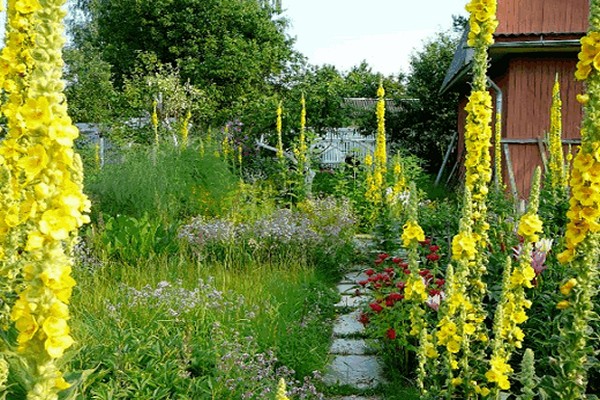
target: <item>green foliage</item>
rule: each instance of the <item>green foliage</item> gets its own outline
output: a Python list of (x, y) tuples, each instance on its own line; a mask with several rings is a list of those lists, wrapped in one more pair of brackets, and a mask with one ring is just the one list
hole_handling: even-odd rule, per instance
[(152, 105), (154, 100), (158, 101), (158, 117), (160, 126), (170, 132), (178, 135), (179, 131), (171, 121), (179, 121), (183, 120), (187, 112), (191, 112), (195, 123), (201, 127), (205, 126), (209, 123), (208, 116), (212, 115), (216, 109), (215, 101), (210, 98), (210, 94), (196, 86), (190, 84), (189, 80), (184, 83), (179, 70), (169, 64), (162, 64), (155, 54), (150, 52), (138, 54), (135, 67), (124, 80), (123, 95), (127, 102), (132, 115), (149, 115), (152, 111)]
[(452, 136), (456, 130), (458, 95), (452, 92), (440, 93), (441, 86), (454, 54), (458, 41), (456, 34), (442, 31), (425, 43), (424, 48), (411, 56), (410, 71), (407, 78), (406, 89), (406, 96), (410, 101), (403, 103), (406, 111), (400, 114), (398, 123), (401, 128), (398, 135), (394, 135), (392, 139), (400, 144), (402, 148), (426, 161), (428, 170), (433, 172), (439, 168)]
[(193, 0), (156, 2), (145, 0), (97, 0), (78, 2), (79, 7), (87, 18), (77, 21), (75, 42), (80, 47), (87, 43), (101, 50), (102, 58), (111, 65), (119, 88), (138, 66), (138, 54), (151, 54), (163, 64), (179, 69), (183, 80), (209, 91), (209, 97), (218, 103), (217, 110), (225, 115), (244, 106), (252, 96), (268, 88), (268, 80), (283, 71), (285, 64), (292, 59), (292, 41), (284, 33), (286, 23), (271, 6), (262, 1), (214, 0)]
[(119, 260), (134, 265), (142, 258), (165, 254), (175, 254), (178, 249), (176, 237), (177, 233), (177, 227), (172, 225), (166, 225), (158, 219), (151, 219), (147, 213), (139, 218), (123, 215), (107, 216), (102, 219), (104, 223), (102, 227), (93, 238), (98, 249), (106, 259)]
[(232, 194), (236, 187), (237, 179), (229, 170), (227, 164), (207, 149), (204, 156), (193, 146), (183, 149), (165, 145), (156, 150), (139, 148), (135, 147), (122, 155), (124, 159), (121, 163), (107, 164), (87, 185), (87, 190), (95, 205), (94, 212), (115, 216), (119, 214), (140, 218), (146, 215), (150, 218), (158, 218), (168, 224), (188, 216), (200, 214), (213, 215), (223, 215), (229, 207)]
[(69, 106), (69, 115), (75, 122), (82, 122), (105, 123), (122, 114), (126, 109), (122, 97), (113, 84), (113, 78), (110, 64), (103, 60), (98, 51), (88, 46), (83, 46), (79, 49), (67, 48), (64, 52), (64, 60), (68, 67), (65, 71), (65, 80), (68, 82), (65, 91)]
[[(196, 399), (233, 398), (268, 399), (267, 391), (275, 388), (279, 377), (295, 382), (291, 387), (301, 387), (303, 383), (294, 381), (323, 368), (326, 363), (330, 330), (327, 321), (333, 314), (334, 291), (313, 270), (300, 268), (292, 262), (267, 268), (257, 264), (248, 265), (245, 274), (227, 271), (217, 264), (196, 264), (183, 259), (162, 258), (146, 265), (144, 274), (140, 274), (140, 266), (112, 263), (91, 270), (76, 269), (76, 278), (79, 284), (73, 299), (73, 331), (77, 333), (79, 346), (68, 368), (76, 370), (96, 368), (81, 389), (81, 398), (123, 398), (158, 399), (191, 398)], [(309, 386), (299, 391), (310, 397)], [(89, 296), (91, 289), (95, 295)]]

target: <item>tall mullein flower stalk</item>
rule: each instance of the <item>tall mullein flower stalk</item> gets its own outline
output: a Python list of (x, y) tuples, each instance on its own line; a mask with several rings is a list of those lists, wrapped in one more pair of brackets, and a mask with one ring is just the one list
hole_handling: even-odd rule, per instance
[[(77, 238), (77, 228), (90, 221), (86, 214), (91, 204), (82, 191), (82, 160), (73, 150), (73, 141), (79, 134), (68, 115), (62, 79), (62, 48), (64, 44), (64, 0), (39, 0), (35, 1), (12, 1), (8, 3), (9, 39), (1, 57), (7, 61), (8, 73), (3, 74), (4, 88), (9, 100), (1, 109), (7, 120), (8, 132), (0, 148), (0, 154), (5, 158), (10, 157), (11, 183), (19, 194), (18, 218), (7, 214), (3, 220), (10, 222), (9, 230), (22, 230), (25, 239), (18, 248), (20, 258), (8, 260), (19, 262), (22, 279), (10, 316), (17, 331), (17, 352), (28, 375), (26, 382), (29, 400), (57, 399), (59, 391), (69, 386), (58, 369), (58, 361), (73, 343), (68, 324), (69, 316), (68, 304), (75, 281), (71, 276), (73, 261), (72, 250)], [(27, 29), (31, 36), (39, 39), (27, 43), (9, 40), (13, 30)], [(25, 70), (15, 82), (13, 70)]]
[(441, 308), (440, 321), (436, 335), (438, 342), (444, 352), (450, 366), (448, 370), (447, 387), (449, 394), (456, 393), (468, 399), (480, 396), (482, 389), (477, 381), (483, 379), (477, 368), (477, 360), (483, 361), (487, 339), (487, 331), (483, 322), (487, 316), (483, 306), (483, 298), (486, 293), (486, 287), (482, 280), (487, 264), (485, 252), (488, 243), (487, 232), (490, 225), (486, 222), (488, 185), (492, 176), (490, 151), (492, 132), (492, 99), (487, 89), (488, 48), (493, 42), (493, 34), (498, 24), (496, 17), (496, 0), (470, 0), (465, 9), (470, 13), (468, 45), (474, 49), (472, 90), (466, 107), (467, 115), (465, 129), (465, 186), (461, 221), (458, 232), (452, 240), (452, 260), (456, 264), (451, 278), (446, 282), (452, 289), (446, 301), (446, 306)]
[[(393, 183), (390, 189), (386, 193), (386, 201), (388, 205), (392, 206), (396, 206), (398, 203), (398, 198), (407, 188), (406, 178), (402, 164), (401, 154), (399, 153), (394, 156), (393, 161)], [(395, 207), (396, 209), (399, 207)]]
[(437, 328), (436, 336), (438, 345), (441, 346), (447, 366), (447, 384), (448, 396), (456, 393), (466, 399), (475, 398), (480, 394), (477, 373), (473, 359), (478, 354), (474, 354), (472, 348), (475, 342), (487, 342), (487, 333), (482, 327), (485, 316), (473, 301), (472, 287), (473, 283), (470, 270), (476, 266), (479, 237), (473, 230), (472, 205), (470, 190), (465, 186), (463, 211), (458, 234), (452, 239), (452, 259), (455, 265), (451, 274), (447, 274), (447, 298), (440, 308), (440, 321)]
[(304, 93), (301, 98), (300, 128), (298, 150), (296, 155), (298, 163), (298, 169), (303, 173), (305, 173), (305, 169), (307, 166), (308, 158), (307, 160), (308, 149), (306, 135), (306, 105)]
[(550, 130), (548, 135), (549, 149), (549, 155), (548, 168), (550, 185), (553, 193), (557, 194), (565, 190), (567, 185), (565, 172), (566, 168), (564, 158), (562, 139), (562, 104), (560, 92), (560, 86), (557, 75), (553, 88), (552, 95), (552, 103), (550, 113)]
[(403, 247), (406, 248), (410, 274), (406, 281), (406, 285), (404, 289), (405, 296), (405, 300), (410, 302), (410, 312), (411, 328), (410, 335), (418, 337), (422, 329), (425, 328), (424, 311), (423, 305), (427, 299), (428, 295), (426, 286), (423, 278), (418, 274), (419, 268), (419, 242), (425, 240), (425, 234), (418, 222), (418, 197), (415, 185), (411, 183), (409, 191), (410, 195), (407, 213), (408, 217), (406, 222), (403, 227), (403, 231), (401, 236)]
[(277, 117), (276, 120), (277, 143), (276, 151), (276, 155), (279, 160), (283, 160), (284, 154), (283, 148), (282, 133), (282, 104), (283, 103), (279, 102), (276, 112)]
[(496, 189), (500, 189), (503, 185), (502, 168), (502, 113), (498, 109), (495, 115), (496, 122), (495, 124), (494, 141), (494, 157), (495, 167), (494, 182), (496, 186)]
[(31, 52), (34, 42), (35, 31), (33, 28), (35, 21), (33, 13), (23, 6), (18, 8), (13, 4), (8, 9), (5, 46), (0, 55), (0, 86), (6, 94), (7, 98), (1, 109), (3, 114), (9, 116), (6, 137), (0, 144), (0, 327), (4, 330), (10, 329), (10, 310), (15, 301), (22, 280), (21, 271), (23, 264), (20, 255), (22, 244), (26, 239), (26, 233), (22, 224), (26, 210), (22, 205), (27, 200), (21, 190), (19, 159), (28, 149), (16, 133), (22, 128), (14, 123), (17, 119), (17, 112), (24, 100), (24, 93), (29, 86), (29, 81), (34, 62)]
[(570, 181), (571, 196), (567, 215), (568, 221), (565, 236), (565, 250), (557, 256), (561, 263), (568, 265), (571, 276), (562, 286), (560, 292), (564, 299), (558, 303), (557, 308), (562, 309), (560, 339), (557, 346), (560, 368), (555, 383), (557, 390), (564, 399), (579, 399), (585, 397), (588, 380), (589, 357), (592, 353), (592, 347), (589, 342), (590, 321), (598, 316), (594, 313), (594, 299), (597, 295), (600, 282), (598, 274), (598, 265), (600, 253), (600, 120), (597, 113), (600, 108), (600, 21), (600, 0), (591, 0), (590, 9), (589, 32), (580, 40), (582, 45), (576, 72), (576, 78), (584, 81), (586, 89), (584, 96), (584, 116), (582, 124), (582, 143), (574, 160)]
[(300, 128), (297, 146), (294, 146), (294, 153), (297, 163), (297, 171), (299, 172), (299, 176), (302, 181), (301, 183), (304, 193), (308, 194), (310, 189), (309, 187), (308, 176), (310, 165), (308, 155), (308, 148), (306, 134), (306, 103), (304, 95), (302, 93), (301, 101), (300, 124)]
[(524, 332), (519, 326), (528, 319), (527, 312), (532, 303), (526, 297), (525, 289), (533, 287), (532, 282), (535, 277), (535, 272), (531, 264), (532, 260), (531, 256), (534, 244), (539, 241), (539, 235), (542, 231), (543, 225), (538, 215), (541, 172), (539, 166), (534, 173), (529, 203), (526, 213), (520, 218), (517, 232), (524, 239), (519, 252), (518, 263), (513, 269), (509, 259), (507, 260), (502, 292), (494, 319), (494, 338), (492, 342), (492, 351), (489, 368), (485, 375), (488, 381), (493, 384), (492, 393), (497, 396), (499, 390), (506, 390), (510, 388), (509, 376), (513, 372), (508, 363), (515, 349), (521, 348), (524, 337)]
[[(387, 156), (385, 126), (385, 101), (384, 97), (385, 93), (382, 83), (380, 83), (377, 92), (378, 99), (376, 107), (377, 129), (376, 143), (374, 157), (374, 167), (373, 176), (376, 188), (380, 192), (382, 192), (385, 186), (385, 179), (387, 168)], [(382, 198), (382, 194), (377, 195), (378, 199)]]
[(189, 136), (189, 126), (192, 115), (190, 110), (188, 110), (185, 117), (182, 122), (181, 129), (181, 137), (182, 145), (184, 148), (188, 146)]
[(159, 144), (159, 130), (158, 109), (158, 102), (155, 98), (155, 100), (153, 100), (152, 106), (151, 123), (153, 128), (155, 145), (158, 146)]

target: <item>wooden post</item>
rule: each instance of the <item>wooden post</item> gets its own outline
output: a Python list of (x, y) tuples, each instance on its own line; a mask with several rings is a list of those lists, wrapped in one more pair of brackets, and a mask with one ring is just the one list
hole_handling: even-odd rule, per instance
[(515, 177), (513, 169), (512, 161), (510, 155), (509, 144), (504, 142), (503, 143), (503, 149), (507, 166), (507, 169), (509, 177), (509, 181), (512, 193), (515, 201), (519, 200), (518, 199), (518, 194)]

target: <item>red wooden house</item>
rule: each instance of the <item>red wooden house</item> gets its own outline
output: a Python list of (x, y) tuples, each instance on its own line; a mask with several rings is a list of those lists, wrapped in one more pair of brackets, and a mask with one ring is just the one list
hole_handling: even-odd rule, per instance
[[(502, 114), (503, 181), (517, 198), (527, 198), (532, 174), (536, 166), (543, 165), (546, 153), (543, 141), (550, 125), (550, 110), (554, 80), (558, 73), (563, 104), (563, 138), (565, 143), (578, 144), (580, 139), (579, 132), (582, 110), (575, 96), (583, 91), (583, 85), (573, 79), (580, 45), (579, 40), (587, 32), (589, 0), (498, 0), (497, 16), (500, 23), (495, 34), (495, 44), (490, 47), (489, 54), (491, 62), (488, 74), (490, 81), (490, 91), (496, 100), (496, 107)], [(464, 110), (469, 89), (471, 49), (467, 48), (465, 38), (458, 48), (443, 85), (442, 91), (455, 90), (461, 93), (458, 127), (459, 135), (459, 161), (464, 150), (463, 134), (466, 114)]]

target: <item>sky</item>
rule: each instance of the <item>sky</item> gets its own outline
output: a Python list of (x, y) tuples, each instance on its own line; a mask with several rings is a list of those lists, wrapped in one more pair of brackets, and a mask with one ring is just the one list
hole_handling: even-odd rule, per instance
[(468, 0), (282, 0), (283, 15), (289, 19), (290, 25), (287, 32), (296, 39), (295, 48), (307, 57), (309, 63), (317, 65), (328, 64), (333, 65), (342, 71), (347, 71), (365, 60), (374, 72), (380, 72), (386, 75), (408, 72), (410, 55), (413, 51), (423, 49), (423, 40), (433, 37), (435, 33), (452, 28), (452, 15), (466, 15), (465, 6)]

